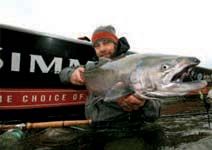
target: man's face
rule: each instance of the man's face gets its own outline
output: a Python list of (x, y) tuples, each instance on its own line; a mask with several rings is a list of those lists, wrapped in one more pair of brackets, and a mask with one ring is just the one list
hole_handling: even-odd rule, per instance
[(112, 41), (105, 39), (103, 39), (98, 41), (94, 44), (94, 48), (96, 52), (96, 54), (99, 58), (102, 57), (107, 58), (111, 58), (114, 54), (116, 50), (116, 46)]

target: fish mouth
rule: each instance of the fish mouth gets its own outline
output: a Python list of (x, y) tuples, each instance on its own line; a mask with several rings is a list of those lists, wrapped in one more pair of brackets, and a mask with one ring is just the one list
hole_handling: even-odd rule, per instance
[(173, 76), (171, 79), (172, 84), (173, 82), (176, 83), (188, 82), (192, 82), (191, 79), (191, 73), (195, 66), (196, 68), (197, 64), (190, 64), (192, 65), (187, 65), (187, 66), (183, 68), (178, 72), (174, 75)]
[(191, 64), (183, 65), (185, 66), (180, 68), (182, 69), (178, 69), (178, 70), (172, 77), (170, 81), (170, 87), (173, 91), (178, 92), (183, 92), (181, 93), (192, 91), (201, 89), (207, 86), (207, 81), (203, 80), (193, 80), (191, 74), (192, 70), (199, 64), (196, 63), (189, 63)]

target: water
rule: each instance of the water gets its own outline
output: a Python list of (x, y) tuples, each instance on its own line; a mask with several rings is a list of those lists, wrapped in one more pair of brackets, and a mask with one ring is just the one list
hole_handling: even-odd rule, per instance
[(144, 149), (146, 150), (150, 149), (155, 150), (159, 149), (164, 150), (196, 149), (207, 150), (212, 149), (212, 130), (208, 124), (208, 118), (207, 114), (194, 113), (192, 114), (181, 115), (171, 116), (163, 116), (156, 121), (155, 123), (151, 123), (143, 125), (140, 128), (136, 127), (137, 128), (132, 127), (128, 129), (122, 128), (120, 127), (111, 129), (100, 129), (96, 131), (87, 126), (81, 126), (62, 128), (58, 128), (36, 129), (24, 131), (24, 138), (12, 140), (11, 141), (9, 137), (5, 139), (0, 137), (0, 150), (4, 142), (4, 149), (21, 150), (55, 150), (59, 149), (63, 150), (84, 150), (95, 149), (100, 150), (102, 149), (109, 150), (113, 149), (118, 150), (129, 150), (140, 150)]
[[(201, 139), (205, 139), (210, 138), (212, 139), (212, 130), (209, 128), (207, 115), (197, 115), (193, 116), (176, 117), (170, 118), (163, 118), (159, 120), (159, 123), (162, 124), (164, 130), (167, 138), (166, 141), (166, 149), (190, 149), (194, 149), (189, 147), (192, 145), (196, 145), (197, 143), (204, 145), (203, 142), (201, 143)], [(206, 148), (208, 149), (212, 149), (212, 145)]]
[(129, 129), (101, 129), (97, 131), (92, 131), (89, 127), (85, 126), (72, 127), (62, 128), (58, 128), (36, 129), (25, 131), (25, 138), (20, 139), (18, 143), (14, 143), (10, 142), (9, 146), (5, 149), (22, 150), (55, 150), (59, 149), (66, 150), (83, 150), (96, 149), (100, 150), (102, 149), (109, 150), (113, 149), (118, 150), (123, 150), (128, 149), (132, 150), (155, 149), (169, 150), (192, 149), (196, 149), (207, 150), (212, 149), (212, 131), (208, 125), (207, 115), (191, 115), (176, 117), (162, 117), (154, 123), (145, 125), (138, 129), (131, 128)]

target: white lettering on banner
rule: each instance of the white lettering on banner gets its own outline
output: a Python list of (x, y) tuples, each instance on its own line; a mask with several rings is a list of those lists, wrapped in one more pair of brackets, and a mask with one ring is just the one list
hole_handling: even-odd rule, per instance
[(21, 58), (21, 54), (19, 53), (14, 53), (16, 52), (12, 53), (11, 67), (11, 71), (16, 71), (16, 72), (20, 71), (20, 63), (21, 59), (19, 58)]
[(79, 100), (85, 99), (86, 97), (86, 95), (81, 93), (79, 94), (75, 93), (77, 94), (73, 94), (72, 100), (74, 101)]
[(13, 107), (28, 106), (32, 107), (36, 105), (40, 105), (38, 106), (44, 105), (48, 105), (67, 104), (83, 104), (85, 101), (88, 95), (87, 96), (87, 92), (82, 92), (62, 93), (57, 93), (51, 92), (47, 94), (46, 92), (44, 93), (39, 92), (33, 93), (33, 91), (27, 92), (21, 91), (20, 93), (19, 91), (15, 92), (10, 92), (6, 91), (5, 93), (0, 93), (0, 110), (2, 106), (3, 107), (8, 106), (8, 107), (12, 106)]
[[(52, 101), (57, 102), (62, 101), (66, 101), (67, 95), (65, 94), (60, 95), (58, 94), (53, 95), (49, 94), (51, 95), (33, 95), (31, 96), (27, 95), (23, 95), (22, 98), (22, 102), (25, 103), (31, 102), (33, 103), (37, 103), (42, 102), (42, 103), (46, 102), (50, 102)], [(74, 96), (73, 97), (74, 99)]]
[(85, 98), (85, 94), (79, 94), (79, 98), (80, 100), (84, 98)]
[[(49, 65), (47, 65), (45, 61), (41, 55), (28, 54), (30, 55), (30, 66), (29, 70), (31, 73), (35, 73), (36, 72), (35, 68), (36, 64), (40, 69), (42, 73), (48, 73), (54, 66), (54, 73), (56, 74), (60, 73), (60, 72), (62, 69), (63, 58), (59, 57), (54, 57), (52, 61), (51, 61)], [(12, 52), (11, 55), (11, 71), (19, 72), (21, 69), (21, 53), (16, 52)], [(69, 66), (71, 67), (75, 67), (80, 65), (80, 63), (78, 59), (69, 59)], [(2, 58), (0, 58), (0, 69), (3, 68), (4, 64), (4, 62)], [(0, 47), (0, 51), (2, 51), (4, 49)]]
[[(2, 59), (0, 59), (0, 69), (3, 67), (4, 63)], [(0, 52), (3, 48), (0, 47)]]
[(12, 95), (8, 95), (5, 97), (4, 98), (1, 94), (0, 97), (0, 104), (4, 102), (5, 101), (8, 103), (12, 103), (13, 101), (13, 96)]
[(24, 95), (22, 98), (23, 103), (29, 102), (28, 101), (28, 95)]
[(32, 95), (31, 99), (33, 100), (31, 101), (37, 101), (37, 96), (33, 95)]
[(54, 66), (54, 71), (55, 73), (59, 73), (61, 71), (62, 67), (62, 58), (56, 57), (54, 57), (54, 58), (50, 64), (51, 65), (47, 66), (42, 57), (43, 56), (37, 55), (30, 55), (31, 57), (30, 68), (30, 72), (35, 72), (35, 67), (36, 61), (38, 65), (43, 73), (48, 73), (52, 66), (54, 65), (55, 67)]
[(69, 66), (71, 67), (75, 67), (80, 65), (79, 61), (76, 59), (69, 59)]
[(45, 95), (41, 95), (40, 98), (41, 103), (42, 102), (46, 102), (44, 101), (46, 100)]
[(66, 94), (62, 94), (61, 100), (64, 101), (66, 100), (66, 96), (68, 96)]
[(8, 103), (12, 103), (13, 102), (12, 99), (12, 95), (8, 95), (7, 97), (7, 101)]
[(2, 68), (4, 64), (2, 59), (0, 59), (0, 70)]
[(73, 94), (73, 101), (76, 101), (78, 97), (78, 95), (77, 94)]
[(59, 95), (55, 95), (55, 101), (58, 101), (59, 99)]

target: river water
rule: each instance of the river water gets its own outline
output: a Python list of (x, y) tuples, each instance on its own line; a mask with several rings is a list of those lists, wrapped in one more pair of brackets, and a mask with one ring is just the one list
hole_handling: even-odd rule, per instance
[(85, 150), (93, 149), (100, 150), (102, 149), (107, 150), (129, 150), (144, 150), (142, 149), (149, 150), (147, 149), (153, 150), (157, 149), (162, 150), (201, 150), (212, 150), (212, 130), (209, 126), (208, 119), (208, 115), (205, 113), (192, 113), (194, 114), (179, 115), (163, 116), (154, 123), (149, 123), (144, 125), (138, 129), (131, 128), (129, 129), (123, 129), (119, 128), (113, 129), (101, 129), (96, 131), (92, 130), (87, 126), (78, 126), (63, 128), (58, 128), (36, 129), (24, 131), (24, 136), (19, 140), (4, 139), (0, 139), (0, 149), (17, 150)]

